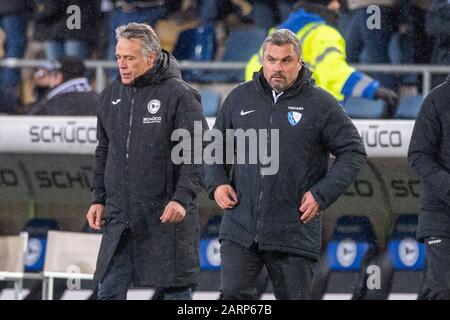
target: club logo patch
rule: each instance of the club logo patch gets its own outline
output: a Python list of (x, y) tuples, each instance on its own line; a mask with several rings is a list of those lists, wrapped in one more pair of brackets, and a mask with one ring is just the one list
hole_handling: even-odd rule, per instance
[(291, 111), (287, 113), (287, 116), (289, 121), (292, 126), (296, 126), (298, 124), (302, 117), (302, 114), (298, 112)]
[(150, 114), (156, 114), (160, 108), (161, 104), (161, 102), (159, 100), (155, 99), (153, 100), (152, 100), (148, 103), (147, 108)]

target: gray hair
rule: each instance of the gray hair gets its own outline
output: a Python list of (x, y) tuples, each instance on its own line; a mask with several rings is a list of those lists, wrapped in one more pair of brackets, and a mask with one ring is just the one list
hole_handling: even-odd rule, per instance
[(291, 31), (287, 29), (280, 29), (276, 31), (267, 36), (267, 37), (264, 41), (262, 46), (263, 48), (263, 54), (265, 51), (268, 43), (271, 43), (278, 46), (281, 46), (285, 44), (292, 44), (294, 48), (294, 50), (297, 54), (300, 59), (302, 56), (302, 50), (301, 43), (296, 34)]
[(146, 57), (152, 52), (156, 54), (156, 58), (159, 59), (161, 55), (161, 46), (160, 41), (152, 27), (144, 23), (128, 23), (130, 24), (120, 26), (115, 30), (116, 34), (116, 39), (119, 40), (120, 38), (133, 39), (138, 39), (141, 41), (141, 45), (143, 56)]

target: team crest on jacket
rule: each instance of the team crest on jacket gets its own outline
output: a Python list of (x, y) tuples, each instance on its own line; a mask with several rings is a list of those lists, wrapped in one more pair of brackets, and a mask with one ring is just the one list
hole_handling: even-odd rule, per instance
[(290, 111), (292, 112), (288, 112), (287, 115), (289, 121), (292, 126), (294, 126), (298, 124), (302, 117), (302, 114), (298, 112)]
[(160, 108), (161, 104), (160, 100), (154, 99), (148, 103), (147, 108), (150, 114), (156, 114)]

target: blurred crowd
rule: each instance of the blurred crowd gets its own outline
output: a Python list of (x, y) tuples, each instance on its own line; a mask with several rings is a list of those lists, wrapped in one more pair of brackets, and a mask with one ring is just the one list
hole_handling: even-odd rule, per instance
[[(114, 60), (115, 37), (114, 28), (129, 22), (144, 22), (154, 27), (165, 49), (172, 52), (182, 31), (202, 26), (211, 26), (215, 31), (215, 45), (214, 60), (220, 60), (227, 37), (232, 31), (251, 26), (267, 31), (284, 21), (296, 0), (146, 0), (24, 0), (18, 1), (0, 0), (0, 58), (44, 59), (50, 62), (36, 70), (5, 68), (0, 69), (0, 113), (40, 113), (33, 109), (39, 99), (48, 99), (48, 93), (66, 81), (61, 75), (58, 81), (49, 81), (50, 77), (58, 70), (58, 61), (67, 57), (75, 57), (82, 61), (87, 59)], [(342, 34), (346, 42), (347, 60), (351, 63), (433, 64), (450, 65), (450, 3), (446, 0), (424, 0), (420, 1), (390, 0), (368, 1), (360, 0), (341, 0), (340, 15), (336, 15), (335, 26)], [(415, 73), (399, 76), (377, 73), (372, 75), (384, 86), (400, 93), (415, 94), (421, 90), (421, 77)], [(381, 27), (373, 31), (366, 27), (369, 5), (379, 5)], [(86, 73), (80, 77), (92, 84), (92, 74)], [(441, 76), (434, 76), (433, 86), (442, 82)], [(245, 51), (245, 43), (240, 49)]]

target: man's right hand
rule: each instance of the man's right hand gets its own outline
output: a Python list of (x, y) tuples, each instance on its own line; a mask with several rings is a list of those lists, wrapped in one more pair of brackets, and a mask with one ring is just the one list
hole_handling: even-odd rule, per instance
[(219, 207), (223, 209), (230, 209), (234, 207), (238, 204), (238, 200), (235, 191), (231, 185), (225, 184), (226, 185), (221, 185), (216, 188), (214, 192), (214, 198)]
[(86, 216), (90, 227), (93, 229), (100, 230), (102, 226), (101, 222), (104, 214), (105, 208), (105, 206), (101, 204), (92, 204)]

